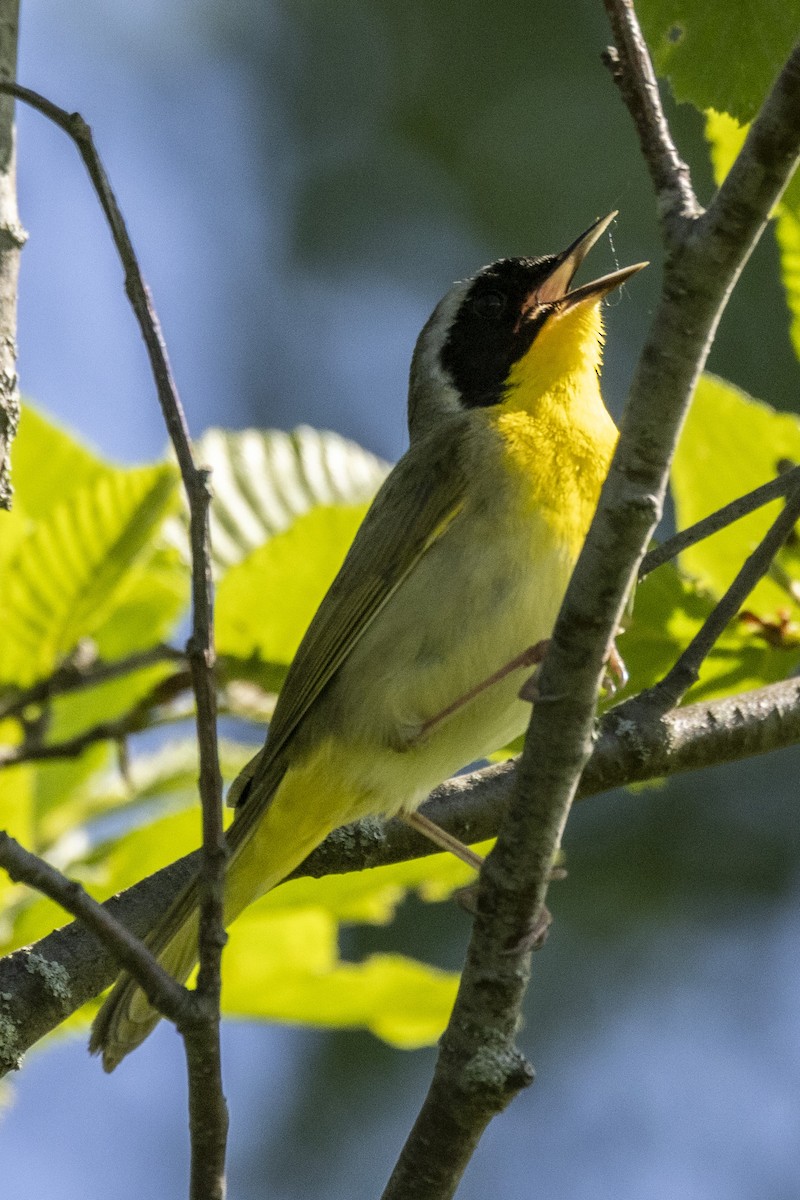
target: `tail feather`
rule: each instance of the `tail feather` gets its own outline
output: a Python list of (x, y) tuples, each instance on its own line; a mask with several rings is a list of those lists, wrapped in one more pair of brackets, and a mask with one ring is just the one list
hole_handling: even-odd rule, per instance
[[(123, 973), (118, 979), (98, 1013), (92, 1026), (89, 1048), (91, 1054), (102, 1053), (102, 1063), (105, 1072), (111, 1072), (124, 1057), (144, 1041), (161, 1018), (161, 1014), (151, 1005), (144, 992), (130, 975)], [(192, 881), (166, 915), (163, 921), (145, 941), (166, 971), (181, 984), (185, 983), (197, 961), (198, 953), (197, 881)]]
[[(332, 788), (327, 763), (314, 762), (258, 781), (258, 794), (248, 795), (227, 835), (230, 853), (226, 882), (225, 923), (229, 925), (244, 908), (275, 886), (315, 848), (332, 829), (350, 819), (350, 795), (347, 787)], [(90, 1052), (101, 1053), (104, 1070), (110, 1071), (146, 1038), (161, 1018), (136, 982), (125, 973), (117, 981), (94, 1020), (90, 1040)], [(179, 983), (185, 983), (196, 963), (198, 954), (198, 887), (197, 880), (190, 882), (145, 941), (164, 967)], [(312, 800), (324, 796), (324, 805), (316, 807)]]

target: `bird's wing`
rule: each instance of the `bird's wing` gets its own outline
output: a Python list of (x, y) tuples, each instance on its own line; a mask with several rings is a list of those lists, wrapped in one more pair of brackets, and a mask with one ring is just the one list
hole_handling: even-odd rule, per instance
[(462, 440), (448, 424), (416, 445), (399, 462), (378, 493), (363, 522), (339, 572), (313, 618), (290, 667), (276, 707), (266, 745), (236, 781), (233, 803), (244, 801), (252, 789), (264, 795), (266, 781), (277, 783), (283, 771), (278, 759), (295, 729), (370, 625), (424, 555), (460, 513), (464, 505), (468, 476)]

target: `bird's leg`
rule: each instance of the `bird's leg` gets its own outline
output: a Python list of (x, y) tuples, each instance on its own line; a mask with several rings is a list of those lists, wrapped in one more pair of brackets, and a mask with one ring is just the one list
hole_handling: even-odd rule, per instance
[(414, 811), (400, 814), (403, 820), (418, 832), (422, 834), (439, 847), (453, 854), (478, 872), (484, 861), (483, 857), (479, 855), (455, 837), (418, 812)]
[(525, 650), (450, 704), (438, 713), (424, 721), (415, 735), (405, 744), (404, 748), (409, 748), (426, 737), (431, 731), (480, 694), (501, 681), (507, 676), (517, 670), (535, 665), (541, 662), (547, 649), (548, 641), (542, 641)]
[[(629, 677), (627, 669), (617, 649), (613, 642), (607, 659), (601, 686), (607, 695), (613, 696), (627, 684)], [(519, 692), (519, 698), (534, 703), (541, 699), (537, 685), (538, 668), (522, 686)], [(547, 642), (538, 644), (546, 649)], [(540, 657), (539, 662), (544, 656), (544, 650)]]

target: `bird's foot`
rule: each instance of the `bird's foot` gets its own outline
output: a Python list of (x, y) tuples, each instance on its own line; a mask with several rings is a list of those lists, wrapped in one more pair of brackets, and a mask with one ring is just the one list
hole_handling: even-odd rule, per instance
[(607, 661), (602, 681), (602, 688), (607, 696), (613, 696), (624, 688), (629, 680), (629, 674), (625, 664), (617, 649), (613, 642)]

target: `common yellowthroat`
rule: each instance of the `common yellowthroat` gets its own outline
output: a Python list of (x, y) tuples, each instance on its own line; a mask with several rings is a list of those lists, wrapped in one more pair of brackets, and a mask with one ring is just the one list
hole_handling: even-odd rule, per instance
[[(412, 358), (409, 394), (410, 448), (386, 479), (300, 645), (280, 694), (265, 745), (234, 782), (229, 798), (238, 808), (228, 834), (230, 851), (225, 904), (226, 923), (284, 878), (332, 829), (370, 814), (407, 814), (437, 840), (469, 858), (470, 852), (415, 814), (430, 790), (457, 770), (512, 740), (526, 729), (530, 708), (519, 696), (539, 646), (548, 638), (597, 502), (618, 435), (598, 387), (603, 341), (602, 298), (646, 264), (637, 263), (570, 290), (576, 270), (617, 213), (598, 220), (560, 255), (499, 260), (449, 290), (422, 329)], [(90, 1046), (109, 1071), (147, 1036), (159, 1018), (136, 983), (123, 974), (95, 1019)], [(197, 887), (190, 884), (146, 940), (168, 970), (184, 982), (197, 959)]]

